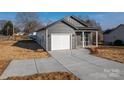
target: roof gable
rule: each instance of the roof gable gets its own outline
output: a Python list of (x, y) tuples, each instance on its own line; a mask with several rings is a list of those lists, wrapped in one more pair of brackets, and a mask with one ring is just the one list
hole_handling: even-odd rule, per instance
[(74, 19), (76, 21), (86, 27), (89, 27), (89, 25), (83, 20), (78, 17), (74, 16), (70, 16), (70, 18)]
[(61, 22), (76, 30), (76, 27), (65, 20), (64, 19), (60, 19), (62, 20), (59, 20), (48, 25), (38, 30), (39, 31), (43, 30), (56, 24), (60, 22)]
[(124, 27), (124, 24), (121, 24), (115, 28), (110, 29), (106, 30), (103, 34), (109, 34), (114, 31), (121, 27)]
[(69, 22), (75, 26), (78, 27), (87, 27), (89, 26), (85, 23), (87, 22), (82, 22), (81, 19), (78, 18), (74, 16), (68, 16), (63, 19)]
[[(49, 27), (50, 27), (60, 22), (64, 23), (65, 24), (74, 29), (74, 30), (98, 30), (98, 28), (94, 28), (94, 27), (89, 27), (87, 23), (77, 17), (74, 16), (70, 16), (70, 18), (74, 19), (76, 21), (79, 22), (80, 24), (84, 25), (84, 26), (80, 26), (78, 27), (73, 24), (64, 18), (57, 21), (46, 26), (36, 31), (40, 31), (45, 29)], [(85, 26), (85, 27), (84, 27)]]

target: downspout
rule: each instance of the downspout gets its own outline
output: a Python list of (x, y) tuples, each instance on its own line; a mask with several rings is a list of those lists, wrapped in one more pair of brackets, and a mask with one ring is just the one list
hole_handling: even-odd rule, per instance
[(84, 46), (85, 42), (84, 38), (85, 40), (84, 35), (84, 31), (82, 31), (82, 33), (83, 39), (82, 37), (83, 41), (82, 39), (83, 47), (84, 48), (85, 48), (85, 44)]
[(72, 49), (72, 45), (73, 35), (72, 33), (70, 39), (71, 37), (71, 51)]
[(48, 29), (46, 29), (46, 49), (48, 52)]
[(77, 34), (75, 32), (75, 43), (76, 41), (75, 45), (76, 43), (75, 47), (77, 50)]
[(91, 48), (93, 45), (93, 32), (91, 32)]

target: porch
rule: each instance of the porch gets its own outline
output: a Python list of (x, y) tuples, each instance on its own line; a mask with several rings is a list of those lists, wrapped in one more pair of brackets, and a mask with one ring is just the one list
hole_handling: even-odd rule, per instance
[(76, 48), (83, 48), (94, 47), (98, 47), (98, 31), (79, 31), (77, 32), (76, 33)]

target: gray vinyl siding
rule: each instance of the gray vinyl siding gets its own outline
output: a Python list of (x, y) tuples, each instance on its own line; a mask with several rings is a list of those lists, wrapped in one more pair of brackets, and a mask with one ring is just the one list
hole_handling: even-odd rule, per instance
[(39, 45), (41, 45), (45, 50), (46, 48), (46, 30), (42, 30), (42, 31), (37, 32), (36, 36), (36, 40)]
[(76, 47), (76, 35), (75, 33), (72, 37), (72, 49), (75, 49)]
[(108, 34), (104, 34), (104, 41), (106, 44), (110, 44), (111, 42), (111, 44), (115, 42), (117, 40), (122, 40), (124, 43), (124, 26), (120, 26), (119, 28), (115, 30)]
[[(65, 24), (61, 22), (58, 22), (58, 23), (52, 26), (47, 28), (48, 32), (48, 49), (50, 52), (51, 48), (51, 34), (58, 33), (62, 33), (67, 34), (65, 33), (72, 35), (72, 34), (75, 35), (75, 33), (74, 29)], [(72, 48), (76, 48), (75, 45), (76, 47), (75, 39), (76, 38), (72, 37)]]
[[(73, 24), (74, 26), (79, 27), (85, 27), (85, 25), (83, 25), (78, 22), (72, 18), (71, 17), (67, 17), (67, 18), (63, 20), (67, 20), (69, 22), (68, 24), (68, 25), (62, 22), (61, 20), (56, 22), (52, 24), (47, 26), (48, 27), (41, 28), (46, 30), (44, 30), (38, 31), (36, 37), (37, 35), (36, 39), (37, 43), (41, 45), (42, 47), (48, 51), (51, 51), (51, 34), (60, 34), (58, 33), (63, 34), (70, 34), (70, 37), (71, 41), (70, 39), (71, 43), (70, 41), (71, 47), (73, 49), (75, 49), (77, 45), (78, 44), (80, 39), (81, 39), (81, 36), (78, 37), (78, 35), (76, 35), (76, 32), (79, 32), (75, 30), (71, 27), (70, 28), (69, 23)], [(83, 30), (86, 32), (93, 32), (90, 30)], [(80, 33), (82, 32), (80, 31), (79, 31)], [(82, 42), (81, 43), (82, 45)]]

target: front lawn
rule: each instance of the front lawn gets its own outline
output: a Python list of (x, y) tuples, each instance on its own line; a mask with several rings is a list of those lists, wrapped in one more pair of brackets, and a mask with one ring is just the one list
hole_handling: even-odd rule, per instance
[[(6, 41), (0, 42), (0, 60), (6, 60), (4, 59), (8, 60), (17, 59), (21, 59), (36, 58), (41, 58), (48, 57), (48, 53), (46, 51), (42, 50), (40, 46), (35, 42), (31, 40), (24, 40), (20, 41)], [(42, 51), (37, 51), (40, 50)]]
[(0, 76), (9, 64), (11, 60), (0, 60)]
[(90, 49), (93, 51), (91, 52), (95, 52), (92, 54), (95, 54), (97, 56), (109, 59), (114, 60), (121, 63), (124, 63), (124, 46), (99, 46), (101, 47), (94, 49)]
[(10, 61), (10, 60), (17, 59), (23, 59), (38, 58), (44, 58), (49, 56), (47, 52), (40, 47), (37, 43), (31, 40), (23, 40), (19, 41), (0, 41), (0, 75), (6, 67)]

